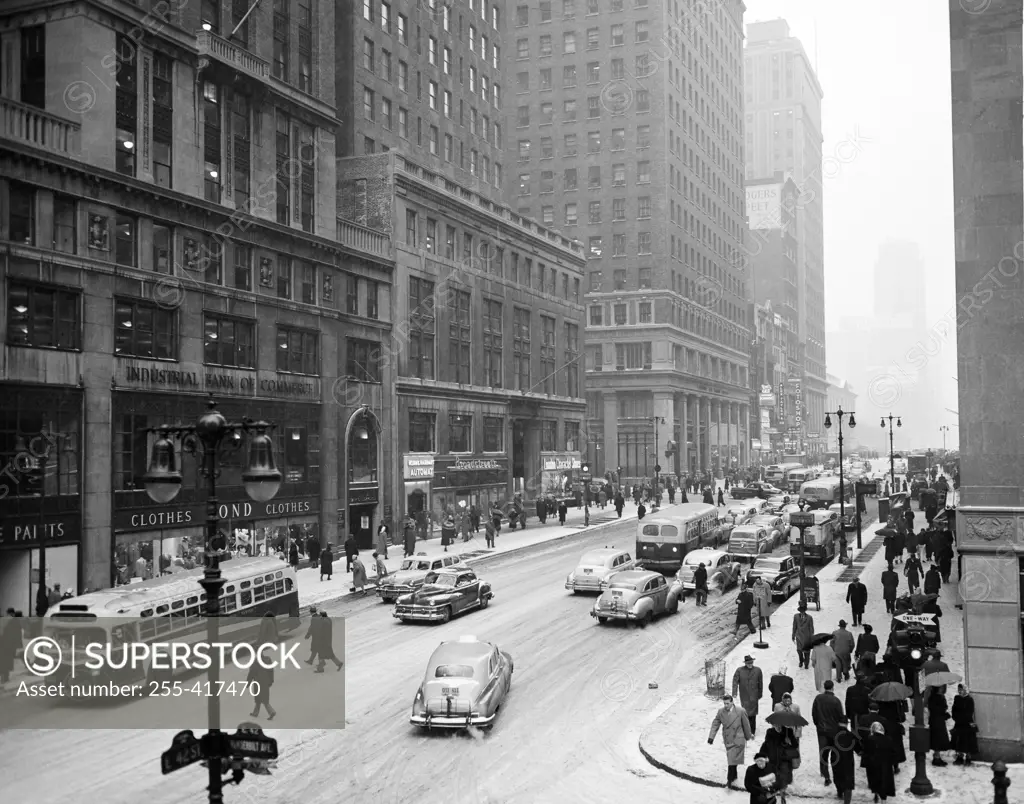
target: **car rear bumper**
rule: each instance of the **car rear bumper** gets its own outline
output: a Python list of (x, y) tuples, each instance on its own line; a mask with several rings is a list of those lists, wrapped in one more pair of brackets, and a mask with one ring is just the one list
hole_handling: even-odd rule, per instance
[(596, 618), (599, 617), (605, 617), (609, 619), (626, 620), (634, 620), (638, 618), (633, 612), (620, 609), (610, 609), (608, 610), (603, 609), (599, 610), (591, 610), (591, 616)]
[(445, 607), (439, 605), (438, 607), (420, 608), (408, 608), (404, 607), (398, 608), (393, 612), (393, 616), (398, 619), (406, 620), (439, 621), (445, 618)]
[(469, 728), (474, 726), (478, 727), (490, 725), (496, 719), (496, 713), (489, 716), (477, 715), (447, 716), (415, 715), (410, 718), (410, 723), (417, 726), (428, 729), (452, 729), (456, 730)]
[(571, 583), (566, 583), (565, 588), (569, 590), (576, 591), (599, 592), (601, 591), (601, 579), (596, 579), (593, 581), (589, 581), (585, 582), (575, 581)]

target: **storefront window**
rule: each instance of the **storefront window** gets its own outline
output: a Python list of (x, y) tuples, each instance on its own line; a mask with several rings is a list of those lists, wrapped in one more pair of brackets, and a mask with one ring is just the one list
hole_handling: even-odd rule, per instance
[(372, 483), (377, 482), (377, 436), (373, 423), (365, 416), (360, 416), (353, 423), (349, 439), (348, 461), (349, 469), (349, 481), (355, 483)]
[(484, 437), (483, 452), (504, 452), (504, 441), (505, 419), (498, 417), (484, 417)]
[(461, 414), (454, 414), (449, 417), (449, 453), (472, 453), (472, 416)]

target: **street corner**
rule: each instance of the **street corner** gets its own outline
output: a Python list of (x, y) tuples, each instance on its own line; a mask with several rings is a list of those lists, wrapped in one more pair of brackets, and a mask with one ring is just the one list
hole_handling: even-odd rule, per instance
[(640, 752), (652, 766), (680, 779), (711, 787), (724, 787), (726, 771), (725, 751), (719, 734), (714, 745), (708, 745), (707, 740), (715, 713), (721, 705), (720, 701), (707, 697), (696, 686), (684, 692), (672, 706), (641, 732), (638, 745)]

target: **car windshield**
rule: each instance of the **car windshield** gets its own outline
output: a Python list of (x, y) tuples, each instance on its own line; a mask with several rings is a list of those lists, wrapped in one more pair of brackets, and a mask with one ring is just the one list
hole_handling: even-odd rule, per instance
[(580, 566), (604, 566), (606, 562), (606, 556), (600, 553), (593, 552), (585, 554), (580, 561)]
[(426, 561), (420, 561), (413, 559), (406, 559), (402, 564), (400, 568), (402, 570), (415, 570), (424, 571), (430, 569), (430, 562)]
[(435, 678), (464, 678), (471, 679), (475, 676), (471, 665), (439, 665), (435, 671)]
[(773, 571), (778, 571), (781, 564), (779, 561), (770, 559), (758, 559), (755, 563), (752, 569), (754, 570)]
[(609, 588), (615, 590), (637, 591), (634, 584), (622, 582), (611, 583)]
[(683, 564), (687, 566), (697, 567), (702, 561), (707, 566), (712, 560), (706, 555), (691, 553), (684, 558)]
[(430, 573), (426, 579), (426, 583), (433, 586), (447, 587), (452, 588), (456, 586), (458, 576), (453, 573)]

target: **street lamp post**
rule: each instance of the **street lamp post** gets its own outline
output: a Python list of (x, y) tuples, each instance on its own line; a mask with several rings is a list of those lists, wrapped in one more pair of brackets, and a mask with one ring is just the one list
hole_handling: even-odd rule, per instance
[(888, 418), (888, 426), (890, 445), (890, 471), (892, 488), (892, 492), (895, 493), (896, 489), (894, 465), (893, 426), (893, 419), (896, 418), (896, 427), (902, 427), (901, 417), (894, 417), (891, 413), (890, 415), (881, 417), (881, 427), (886, 428), (886, 421)]
[[(216, 402), (211, 398), (204, 413), (195, 425), (162, 425), (145, 431), (158, 434), (152, 448), (149, 470), (143, 479), (148, 496), (157, 503), (167, 504), (179, 493), (182, 483), (172, 436), (182, 438), (182, 449), (200, 460), (200, 472), (207, 482), (207, 503), (205, 569), (200, 584), (206, 594), (207, 641), (212, 644), (219, 642), (220, 592), (225, 583), (221, 573), (219, 551), (215, 548), (220, 522), (216, 485), (219, 453), (232, 454), (242, 446), (244, 436), (249, 435), (249, 464), (242, 477), (246, 492), (256, 502), (267, 502), (276, 495), (283, 479), (275, 464), (272, 438), (266, 433), (276, 426), (265, 422), (246, 419), (238, 423), (228, 422), (216, 407)], [(220, 724), (220, 698), (211, 694), (208, 698), (209, 729), (206, 736), (209, 777), (209, 804), (223, 804), (225, 747)], [(212, 690), (219, 686), (220, 667), (211, 661), (207, 679)]]
[(654, 469), (654, 481), (652, 511), (657, 510), (659, 506), (661, 497), (660, 492), (660, 475), (661, 467), (659, 461), (659, 424), (665, 424), (665, 417), (652, 416), (648, 417), (648, 421), (653, 421), (655, 432), (654, 458), (655, 462)]
[(943, 441), (943, 453), (947, 452), (946, 451), (946, 435), (950, 430), (950, 426), (944, 425), (939, 428), (942, 433)]
[(840, 486), (840, 513), (842, 534), (841, 540), (843, 559), (845, 559), (846, 534), (845, 513), (845, 505), (846, 493), (844, 475), (843, 448), (843, 417), (849, 415), (848, 426), (852, 429), (856, 427), (854, 411), (844, 411), (840, 405), (836, 412), (825, 412), (824, 428), (829, 429), (832, 425), (831, 416), (836, 416), (838, 424), (838, 439)]

